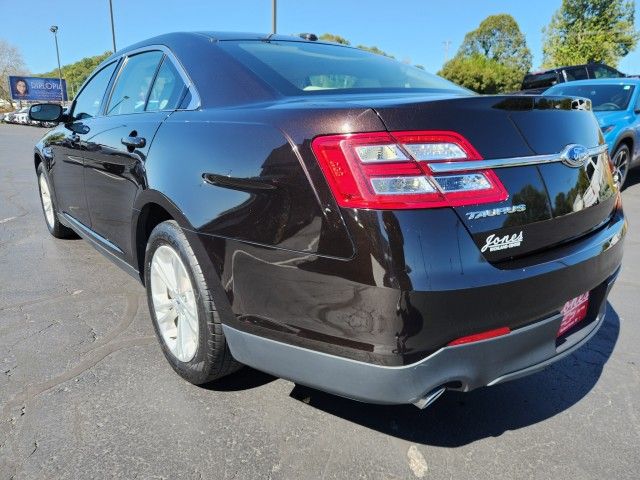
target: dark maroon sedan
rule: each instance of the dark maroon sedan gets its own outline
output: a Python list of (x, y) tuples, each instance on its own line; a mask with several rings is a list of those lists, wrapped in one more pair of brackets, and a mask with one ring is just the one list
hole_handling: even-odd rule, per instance
[(428, 404), (447, 389), (465, 391), (510, 380), (542, 369), (585, 344), (603, 323), (607, 295), (620, 268), (626, 225), (607, 150), (588, 101), (563, 97), (479, 96), (413, 67), (354, 48), (316, 41), (314, 36), (294, 37), (202, 32), (162, 35), (118, 52), (101, 64), (78, 94), (67, 115), (56, 105), (40, 104), (30, 109), (33, 120), (60, 122), (37, 145), (33, 156), (47, 227), (56, 238), (80, 235), (146, 286), (153, 324), (170, 365), (184, 378), (198, 385), (231, 373), (243, 364), (339, 395), (367, 402)]

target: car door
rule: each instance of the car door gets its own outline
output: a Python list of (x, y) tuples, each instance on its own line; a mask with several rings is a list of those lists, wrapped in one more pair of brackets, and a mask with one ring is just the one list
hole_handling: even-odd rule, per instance
[(84, 86), (75, 99), (71, 109), (71, 120), (63, 126), (58, 127), (59, 133), (49, 137), (53, 160), (51, 163), (50, 178), (53, 184), (58, 207), (60, 211), (86, 227), (91, 227), (91, 221), (85, 193), (83, 151), (86, 146), (86, 140), (95, 130), (94, 120), (98, 115), (110, 81), (118, 62), (114, 61), (96, 72)]
[(145, 175), (145, 161), (154, 136), (161, 123), (179, 104), (186, 91), (185, 83), (172, 61), (163, 51), (151, 50), (130, 55), (125, 59), (116, 79), (102, 117), (98, 120), (102, 125), (97, 129), (98, 133), (88, 141), (85, 153), (85, 185), (93, 230), (107, 241), (115, 252), (127, 261), (132, 258), (131, 229), (132, 210), (137, 193), (146, 186)]

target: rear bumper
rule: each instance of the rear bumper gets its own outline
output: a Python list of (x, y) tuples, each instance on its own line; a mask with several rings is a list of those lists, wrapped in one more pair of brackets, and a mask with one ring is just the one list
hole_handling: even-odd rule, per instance
[(394, 367), (371, 364), (307, 349), (258, 336), (223, 325), (225, 335), (233, 356), (242, 363), (292, 381), (355, 400), (384, 404), (398, 404), (415, 403), (431, 392), (442, 387), (466, 391), (511, 380), (536, 372), (561, 359), (586, 343), (597, 331), (604, 321), (608, 294), (617, 276), (617, 272), (592, 291), (588, 317), (560, 339), (556, 338), (562, 317), (558, 314), (499, 337), (470, 344), (442, 348), (423, 360), (410, 365)]

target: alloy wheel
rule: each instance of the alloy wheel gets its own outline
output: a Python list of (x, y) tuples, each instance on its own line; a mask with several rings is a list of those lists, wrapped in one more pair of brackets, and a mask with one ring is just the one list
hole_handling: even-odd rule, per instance
[(614, 158), (614, 174), (617, 181), (618, 187), (621, 188), (624, 183), (626, 176), (628, 168), (629, 160), (629, 151), (625, 148), (621, 148), (616, 154)]
[(150, 284), (154, 311), (160, 333), (170, 352), (181, 362), (189, 362), (195, 355), (198, 347), (199, 333), (198, 308), (192, 284), (187, 270), (177, 251), (167, 245), (161, 245), (154, 253), (151, 261)]
[(55, 219), (54, 216), (53, 205), (50, 192), (47, 181), (43, 173), (39, 178), (39, 184), (40, 188), (41, 200), (46, 220), (49, 228), (54, 228), (54, 223)]

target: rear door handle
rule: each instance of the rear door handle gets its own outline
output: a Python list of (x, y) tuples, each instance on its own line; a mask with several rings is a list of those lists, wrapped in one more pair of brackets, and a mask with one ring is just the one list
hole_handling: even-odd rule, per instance
[(145, 147), (146, 143), (146, 139), (144, 137), (132, 136), (126, 136), (121, 139), (121, 143), (129, 148), (133, 148), (133, 149)]

